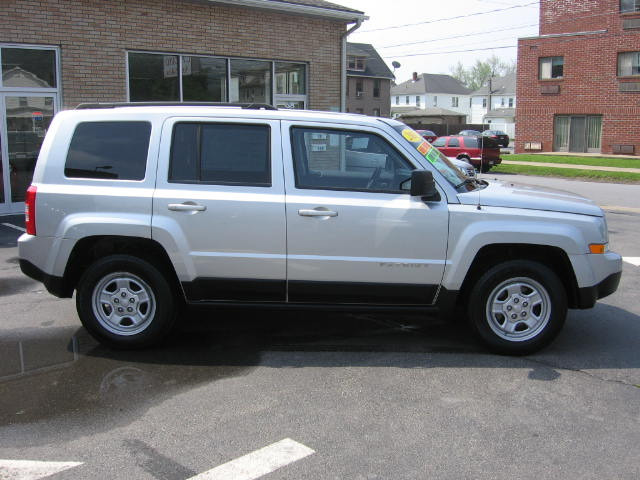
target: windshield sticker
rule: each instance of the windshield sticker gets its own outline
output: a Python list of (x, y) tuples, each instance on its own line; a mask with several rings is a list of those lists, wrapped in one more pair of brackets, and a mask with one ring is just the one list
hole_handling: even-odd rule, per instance
[(409, 128), (407, 128), (402, 130), (402, 134), (404, 138), (410, 142), (414, 143), (419, 142), (423, 140), (420, 134)]
[(419, 152), (423, 155), (425, 155), (427, 154), (429, 150), (429, 146), (427, 142), (425, 141), (424, 141), (417, 147), (416, 147)]
[(425, 157), (429, 162), (434, 163), (439, 159), (439, 152), (435, 147), (431, 147), (431, 148), (425, 156)]

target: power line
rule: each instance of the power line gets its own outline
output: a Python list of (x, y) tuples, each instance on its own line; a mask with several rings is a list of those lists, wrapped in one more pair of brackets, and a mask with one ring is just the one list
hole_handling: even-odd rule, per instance
[(432, 39), (421, 41), (406, 43), (377, 47), (377, 49), (394, 48), (396, 47), (407, 46), (436, 42), (444, 40), (459, 38), (477, 35), (493, 34), (493, 33), (531, 27), (539, 25), (536, 22), (535, 24), (531, 24), (488, 31), (476, 32), (457, 35), (446, 37), (441, 37), (437, 39)]
[(521, 5), (516, 5), (497, 9), (463, 15), (420, 22), (395, 26), (386, 27), (368, 30), (363, 30), (359, 33), (367, 33), (371, 32), (395, 29), (413, 26), (429, 24), (458, 19), (465, 18), (499, 12), (513, 9), (526, 7), (538, 4), (540, 2), (536, 1)]
[(512, 45), (510, 46), (504, 46), (481, 48), (475, 49), (457, 50), (437, 52), (421, 53), (416, 54), (396, 55), (389, 55), (382, 58), (400, 58), (421, 56), (438, 55), (442, 54), (457, 53), (470, 52), (481, 51), (502, 49), (513, 48), (517, 48), (517, 45)]

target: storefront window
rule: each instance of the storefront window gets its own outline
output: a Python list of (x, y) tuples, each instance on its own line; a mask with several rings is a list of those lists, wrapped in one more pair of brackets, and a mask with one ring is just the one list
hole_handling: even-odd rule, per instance
[(183, 97), (183, 101), (197, 101), (220, 102), (226, 101), (227, 94), (226, 90), (227, 78), (227, 63), (226, 59), (191, 56), (182, 56), (182, 75)]
[(305, 73), (306, 69), (304, 64), (276, 62), (275, 67), (276, 94), (280, 95), (284, 94), (297, 95), (302, 95), (306, 94), (306, 78)]
[(129, 93), (131, 101), (180, 101), (178, 76), (179, 60), (178, 55), (165, 55), (138, 53), (129, 53)]
[(56, 62), (55, 51), (43, 49), (9, 48), (6, 47), (1, 49), (2, 62), (2, 87), (9, 87), (34, 88), (56, 88), (57, 84), (56, 79)]
[(258, 103), (262, 103), (271, 104), (271, 77), (272, 63), (267, 61), (249, 60), (237, 60), (233, 59), (230, 61), (231, 69), (230, 97), (229, 102)]

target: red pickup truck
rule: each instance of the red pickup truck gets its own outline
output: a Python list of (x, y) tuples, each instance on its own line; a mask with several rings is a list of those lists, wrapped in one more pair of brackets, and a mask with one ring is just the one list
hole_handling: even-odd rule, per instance
[(476, 169), (486, 173), (495, 165), (500, 164), (502, 160), (500, 156), (500, 148), (497, 142), (493, 139), (487, 137), (477, 136), (442, 136), (435, 140), (432, 145), (440, 150), (445, 156), (467, 161), (473, 165)]

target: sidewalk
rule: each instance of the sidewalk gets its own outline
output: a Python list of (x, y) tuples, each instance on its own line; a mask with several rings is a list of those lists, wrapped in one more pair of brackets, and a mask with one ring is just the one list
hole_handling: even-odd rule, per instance
[(524, 165), (557, 168), (577, 169), (586, 170), (608, 171), (615, 172), (640, 173), (640, 168), (632, 168), (614, 167), (602, 166), (580, 165), (570, 164), (537, 162), (505, 160), (503, 156), (502, 163), (507, 165), (511, 164), (516, 165)]

